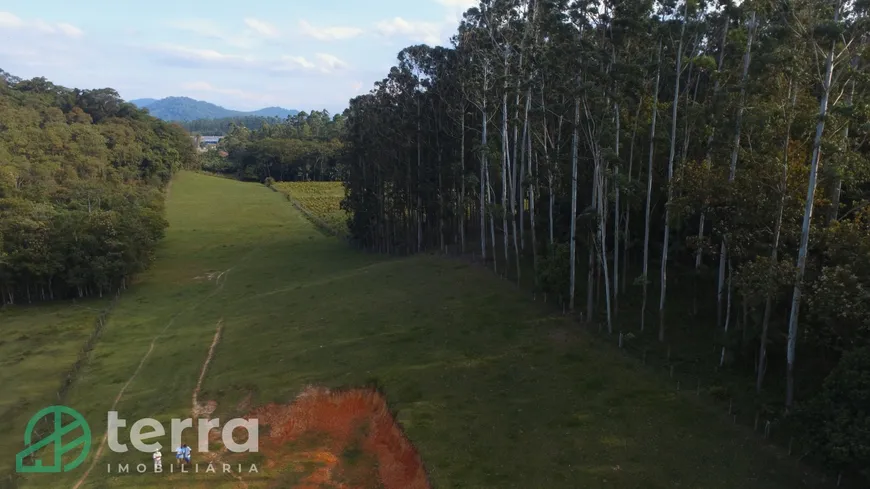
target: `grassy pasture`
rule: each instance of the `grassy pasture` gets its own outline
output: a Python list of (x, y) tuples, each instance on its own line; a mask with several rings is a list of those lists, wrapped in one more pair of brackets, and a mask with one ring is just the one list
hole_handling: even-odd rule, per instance
[(0, 432), (7, 435), (0, 438), (0, 478), (14, 469), (15, 454), (22, 449), (23, 429), (32, 414), (42, 408), (57, 403), (56, 394), (67, 371), (76, 361), (80, 351), (95, 328), (95, 321), (101, 310), (109, 306), (109, 300), (90, 300), (82, 302), (60, 302), (48, 305), (8, 307), (0, 310), (0, 400)]
[[(102, 337), (65, 404), (85, 414), (99, 445), (112, 406), (127, 420), (153, 416), (169, 427), (169, 418), (191, 416), (191, 396), (218, 325), (223, 329), (198, 398), (216, 402), (215, 416), (223, 420), (269, 402), (289, 402), (306, 386), (349, 387), (371, 384), (379, 385), (409, 438), (417, 447), (435, 488), (705, 488), (770, 489), (804, 487), (805, 476), (795, 461), (759, 443), (755, 435), (722, 421), (720, 412), (688, 392), (678, 392), (631, 357), (579, 330), (576, 325), (481, 267), (426, 254), (397, 260), (351, 250), (338, 239), (325, 237), (281, 196), (262, 186), (184, 172), (175, 180), (168, 206), (169, 229), (155, 265), (120, 300)], [(106, 451), (80, 488), (240, 487), (234, 477), (209, 474), (164, 475), (107, 473), (107, 463), (149, 463), (151, 458), (132, 449), (123, 455)], [(74, 487), (95, 455), (93, 450), (87, 464), (70, 473), (32, 475), (20, 487)], [(279, 466), (240, 476), (250, 487), (267, 487), (291, 479), (288, 467)], [(50, 309), (13, 310), (30, 329), (44, 327), (37, 317)], [(25, 420), (8, 429), (9, 439), (19, 441)], [(160, 438), (166, 463), (172, 463), (168, 435)], [(255, 453), (247, 461), (265, 464)]]

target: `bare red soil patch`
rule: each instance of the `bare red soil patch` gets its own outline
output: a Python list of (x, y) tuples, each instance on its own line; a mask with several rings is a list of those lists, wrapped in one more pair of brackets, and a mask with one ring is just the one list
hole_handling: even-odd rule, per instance
[(261, 436), (259, 449), (266, 459), (266, 471), (283, 470), (287, 479), (280, 487), (299, 489), (339, 488), (344, 489), (431, 489), (418, 452), (406, 437), (390, 412), (383, 396), (374, 389), (360, 389), (333, 391), (323, 388), (307, 388), (291, 405), (271, 404), (254, 409), (246, 418), (257, 418), (261, 426), (268, 426), (268, 436)]

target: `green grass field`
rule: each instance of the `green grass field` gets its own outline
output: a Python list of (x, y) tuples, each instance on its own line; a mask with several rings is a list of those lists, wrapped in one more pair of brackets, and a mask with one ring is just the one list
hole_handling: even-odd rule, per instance
[(62, 302), (49, 305), (12, 307), (0, 310), (0, 387), (0, 433), (15, 435), (0, 437), (0, 474), (6, 474), (14, 468), (14, 456), (21, 448), (23, 429), (32, 414), (42, 408), (57, 402), (56, 394), (67, 371), (76, 361), (80, 351), (95, 328), (95, 321), (101, 310), (109, 305), (109, 301), (90, 300), (78, 303)]
[[(771, 447), (760, 445), (756, 436), (725, 421), (719, 411), (689, 392), (680, 392), (616, 348), (578, 330), (577, 326), (481, 267), (432, 255), (395, 259), (354, 251), (337, 239), (324, 236), (280, 195), (263, 186), (184, 172), (176, 178), (168, 204), (170, 226), (155, 265), (122, 296), (101, 339), (65, 403), (86, 415), (98, 446), (106, 426), (106, 413), (114, 406), (123, 418), (155, 417), (169, 426), (168, 418), (190, 416), (194, 388), (218, 324), (224, 329), (198, 398), (217, 401), (216, 418), (239, 416), (247, 403), (288, 402), (307, 385), (354, 386), (379, 383), (403, 427), (420, 452), (435, 488), (550, 489), (588, 487), (634, 488), (803, 488), (806, 476), (794, 461)], [(105, 451), (81, 488), (237, 487), (233, 477), (211, 475), (108, 474), (107, 463), (150, 463), (150, 457), (132, 450), (124, 455)], [(10, 310), (1, 318), (13, 317), (33, 338), (52, 329), (48, 315), (62, 311), (56, 306)], [(86, 464), (70, 473), (29, 475), (19, 487), (49, 488), (74, 487), (94, 458), (94, 448)], [(282, 472), (277, 468), (242, 477), (249, 487), (273, 487)], [(50, 390), (57, 380), (11, 396), (4, 390), (2, 404)], [(39, 372), (21, 363), (6, 366), (2, 381)], [(16, 336), (5, 334), (2, 357), (25, 353), (9, 346)], [(20, 443), (23, 424), (15, 425), (6, 438)], [(166, 463), (170, 462), (169, 434), (162, 438)]]

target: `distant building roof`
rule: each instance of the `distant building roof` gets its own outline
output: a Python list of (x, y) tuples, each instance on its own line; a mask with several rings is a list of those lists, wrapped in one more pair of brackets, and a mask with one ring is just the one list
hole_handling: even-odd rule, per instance
[(201, 136), (201, 139), (200, 139), (202, 143), (217, 143), (221, 140), (223, 136)]

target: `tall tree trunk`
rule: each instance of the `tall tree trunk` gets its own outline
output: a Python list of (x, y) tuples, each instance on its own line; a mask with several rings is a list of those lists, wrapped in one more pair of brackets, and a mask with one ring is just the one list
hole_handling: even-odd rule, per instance
[(480, 177), (479, 214), (481, 256), (484, 265), (486, 261), (486, 225), (485, 218), (486, 214), (487, 176), (487, 122), (488, 116), (486, 106), (485, 95), (481, 108), (482, 118), (482, 124)]
[(521, 154), (522, 154), (519, 181), (518, 199), (519, 207), (519, 221), (520, 243), (520, 249), (524, 251), (525, 247), (524, 231), (525, 227), (525, 196), (523, 190), (523, 186), (526, 175), (526, 167), (527, 163), (531, 168), (531, 146), (526, 144), (527, 139), (531, 140), (529, 134), (530, 129), (529, 122), (529, 112), (531, 101), (531, 90), (527, 88), (522, 137), (523, 140)]
[[(554, 244), (554, 213), (555, 195), (553, 186), (554, 180), (554, 176), (551, 165), (548, 158), (547, 166), (548, 170), (549, 205), (549, 237), (551, 248)], [(557, 139), (554, 146), (555, 152), (555, 157), (554, 161), (558, 162), (559, 160), (562, 143), (561, 137), (562, 131), (561, 131), (564, 119), (564, 115), (560, 115), (557, 127)]]
[[(588, 237), (588, 265), (587, 288), (587, 321), (592, 321), (595, 313), (596, 295), (596, 279), (595, 275), (600, 265), (597, 263), (595, 242), (597, 233), (597, 230), (590, 230)], [(598, 183), (599, 179), (598, 174), (600, 170), (596, 162), (593, 172), (592, 187), (592, 196), (590, 204), (593, 210), (598, 211), (597, 201), (598, 191)], [(600, 213), (597, 217), (600, 219)]]
[(549, 248), (551, 251), (554, 244), (553, 213), (554, 198), (553, 195), (553, 174), (549, 158), (549, 148), (552, 144), (551, 137), (548, 130), (547, 112), (546, 103), (544, 96), (544, 90), (542, 85), (541, 97), (542, 127), (542, 145), (544, 156), (544, 163), (547, 170), (548, 204), (548, 226)]
[(530, 231), (532, 245), (534, 282), (536, 288), (538, 284), (538, 254), (535, 209), (536, 189), (537, 167), (535, 164), (535, 156), (532, 145), (531, 131), (527, 132), (528, 164), (528, 173), (529, 187), (528, 191), (529, 199)]
[[(727, 289), (725, 311), (724, 331), (727, 338), (727, 333), (729, 329), (731, 317), (732, 293), (732, 263), (730, 257), (727, 260), (727, 278), (726, 287)], [(721, 349), (720, 362), (720, 367), (724, 366), (726, 354), (726, 348), (724, 342)]]
[[(729, 183), (733, 182), (736, 175), (736, 168), (739, 151), (742, 118), (744, 110), (746, 88), (746, 84), (748, 76), (748, 70), (751, 59), (751, 50), (755, 21), (755, 17), (756, 13), (753, 11), (750, 19), (749, 34), (747, 38), (747, 46), (743, 61), (743, 69), (741, 81), (740, 99), (739, 99), (735, 126), (734, 141), (731, 154), (731, 160), (729, 178)], [(724, 287), (725, 269), (728, 251), (726, 244), (727, 240), (723, 239), (720, 248), (719, 277), (718, 291), (717, 295), (718, 299), (718, 307), (721, 312), (722, 306), (722, 301), (724, 297)]]
[[(615, 150), (616, 162), (614, 165), (614, 191), (613, 240), (614, 244), (613, 251), (613, 315), (617, 317), (618, 313), (619, 277), (619, 234), (620, 212), (620, 194), (619, 171), (620, 164), (619, 160), (620, 136), (620, 108), (618, 103), (614, 103), (615, 125)], [(605, 282), (608, 282), (607, 277), (605, 274)], [(610, 302), (608, 293), (608, 303)], [(610, 308), (608, 304), (608, 314)]]
[[(510, 205), (512, 233), (516, 266), (516, 275), (517, 283), (520, 283), (521, 274), (520, 265), (520, 259), (518, 241), (517, 218), (516, 202), (518, 182), (517, 169), (517, 145), (519, 109), (519, 91), (515, 97), (517, 97), (515, 110), (513, 148), (512, 156), (509, 162), (509, 167), (511, 172), (510, 179)], [(505, 96), (505, 118), (507, 118), (507, 96)], [(520, 56), (520, 70), (522, 66), (522, 53)], [(507, 78), (505, 82), (507, 86)]]
[[(490, 210), (490, 229), (492, 248), (493, 267), (495, 273), (498, 273), (497, 260), (497, 242), (495, 236), (495, 214)], [(491, 184), (491, 180), (488, 171), (487, 178), (487, 196), (490, 209), (495, 199), (493, 195), (494, 191)]]
[(508, 241), (508, 211), (510, 207), (508, 203), (508, 181), (511, 163), (510, 158), (510, 146), (508, 130), (508, 109), (507, 105), (508, 93), (508, 85), (507, 81), (508, 73), (508, 47), (505, 48), (504, 85), (504, 91), (502, 99), (502, 151), (503, 155), (502, 162), (502, 197), (501, 201), (502, 213), (503, 238), (505, 262), (505, 278), (509, 272), (510, 259)]
[[(607, 213), (605, 195), (606, 184), (604, 180), (604, 170), (603, 168), (598, 172), (599, 176), (598, 188), (599, 186), (598, 199), (599, 212), (602, 217), (599, 219), (598, 234), (598, 241), (600, 253), (600, 262), (604, 277), (604, 291), (608, 333), (612, 335), (613, 329), (612, 325), (610, 279), (609, 277), (608, 262), (606, 255), (606, 244), (607, 240), (606, 231), (606, 223), (603, 217)], [(601, 165), (602, 156), (599, 149), (595, 155)], [(614, 257), (618, 254), (615, 248)]]
[[(810, 227), (814, 205), (814, 200), (821, 150), (821, 144), (828, 108), (832, 77), (836, 43), (832, 43), (831, 49), (827, 54), (823, 81), (823, 91), (819, 106), (818, 118), (813, 145), (813, 149), (805, 205), (797, 263), (797, 271), (795, 279), (788, 330), (787, 353), (787, 370), (786, 407), (791, 409), (794, 399), (794, 376), (795, 354), (798, 331), (798, 321), (801, 298), (801, 289), (806, 267)], [(834, 21), (836, 25), (839, 21), (841, 3), (839, 0), (835, 6)]]
[(571, 203), (570, 226), (570, 242), (569, 246), (570, 264), (569, 310), (573, 311), (575, 302), (576, 268), (576, 223), (577, 201), (578, 157), (579, 121), (579, 99), (575, 99), (574, 122), (571, 153), (572, 168), (571, 189), (572, 200)]
[[(515, 256), (517, 268), (517, 282), (519, 283), (520, 276), (518, 235), (517, 222), (518, 216), (517, 207), (517, 195), (522, 200), (522, 192), (519, 186), (519, 180), (522, 176), (522, 172), (518, 172), (518, 165), (519, 135), (518, 131), (519, 119), (520, 93), (517, 86), (514, 111), (512, 147), (510, 190), (512, 228)], [(522, 72), (523, 54), (521, 50), (519, 61), (519, 69), (517, 73), (517, 81)], [(523, 227), (520, 222), (520, 229)]]
[(442, 167), (443, 169), (443, 159), (442, 152), (440, 145), (437, 149), (438, 167), (438, 182), (439, 220), (439, 230), (440, 248), (442, 253), (446, 253), (445, 233), (444, 224), (444, 205), (443, 174)]
[(465, 100), (460, 104), (461, 110), (460, 165), (461, 165), (460, 180), (459, 213), (457, 213), (459, 218), (460, 250), (464, 256), (466, 249), (465, 224), (466, 214), (466, 197), (465, 152)]
[[(721, 42), (717, 66), (717, 70), (712, 95), (712, 106), (715, 108), (717, 104), (718, 96), (721, 86), (721, 79), (720, 75), (722, 71), (727, 42), (727, 36), (730, 24), (726, 17), (723, 28), (723, 34)], [(702, 210), (699, 220), (698, 243), (695, 259), (695, 279), (697, 280), (700, 273), (700, 267), (702, 262), (703, 248), (701, 245), (703, 239), (705, 227), (705, 211)], [(704, 161), (705, 167), (709, 168), (711, 165), (711, 152), (715, 134), (715, 125), (708, 136)], [(693, 315), (697, 313), (697, 286), (693, 288)]]
[[(842, 170), (836, 166), (833, 170), (833, 178), (831, 194), (831, 206), (827, 218), (828, 223), (838, 220), (842, 189)], [(843, 126), (843, 140), (845, 151), (849, 151), (849, 136), (850, 126), (848, 122)], [(847, 95), (846, 102), (846, 107), (851, 107), (853, 103), (853, 99), (855, 90), (855, 80), (853, 79), (851, 83), (851, 89)], [(857, 56), (852, 59), (852, 69), (857, 71), (859, 59)]]
[[(739, 154), (741, 133), (749, 68), (751, 61), (751, 51), (756, 21), (756, 14), (754, 10), (750, 16), (746, 48), (743, 60), (743, 67), (741, 79), (741, 86), (736, 116), (733, 147), (731, 153), (729, 177), (729, 184), (733, 183), (736, 176), (737, 163)], [(728, 268), (728, 297), (730, 310), (730, 285), (732, 281), (730, 271), (732, 266), (731, 259), (728, 255), (727, 237), (722, 240), (720, 248), (719, 281), (717, 290), (718, 304), (718, 310), (721, 310), (724, 293), (725, 281), (726, 261)], [(730, 314), (726, 313), (726, 319), (723, 332), (728, 333)], [(725, 347), (723, 343), (722, 359), (725, 354)]]
[[(627, 282), (628, 265), (629, 261), (628, 257), (630, 238), (629, 230), (630, 218), (630, 206), (626, 203), (624, 213), (624, 225), (623, 242), (624, 246), (623, 253), (622, 278), (622, 288), (621, 292), (625, 293)], [(633, 124), (632, 136), (630, 144), (629, 155), (628, 178), (630, 183), (632, 178), (633, 162), (633, 157), (638, 124), (641, 110), (643, 103), (639, 100)]]
[(642, 287), (641, 331), (645, 329), (645, 317), (647, 301), (648, 282), (649, 246), (651, 199), (652, 194), (653, 172), (653, 165), (655, 153), (655, 139), (659, 85), (660, 79), (662, 42), (659, 40), (657, 59), (657, 68), (655, 81), (650, 134), (650, 144), (647, 177), (647, 185), (645, 211), (645, 224), (642, 278), (643, 282)]
[(419, 187), (422, 180), (422, 133), (421, 120), (422, 116), (420, 103), (418, 98), (417, 107), (417, 170), (418, 174), (417, 199), (417, 253), (421, 252), (423, 247), (422, 213), (422, 198)]
[(673, 172), (676, 144), (677, 121), (680, 85), (680, 78), (682, 70), (682, 49), (687, 17), (688, 0), (686, 0), (684, 14), (676, 56), (674, 95), (672, 106), (672, 121), (670, 146), (667, 175), (667, 201), (665, 206), (664, 229), (660, 275), (659, 331), (658, 336), (659, 341), (663, 342), (665, 333), (665, 310), (667, 279), (667, 270), (670, 230), (670, 209), (673, 198)]
[[(780, 195), (774, 229), (773, 242), (771, 252), (771, 274), (778, 261), (778, 248), (780, 240), (785, 202), (787, 194), (788, 174), (788, 157), (791, 129), (794, 116), (794, 108), (796, 104), (797, 92), (793, 87), (793, 80), (789, 79), (789, 96), (791, 104), (786, 115), (788, 121), (783, 145), (782, 174), (779, 187)], [(759, 349), (756, 385), (757, 392), (761, 392), (767, 365), (767, 342), (770, 318), (772, 310), (772, 293), (768, 290), (766, 294)]]

